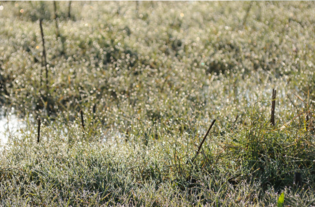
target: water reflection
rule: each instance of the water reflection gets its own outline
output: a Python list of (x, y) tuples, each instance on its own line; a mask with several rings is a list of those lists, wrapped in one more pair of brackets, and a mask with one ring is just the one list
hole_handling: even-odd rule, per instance
[(2, 147), (6, 145), (10, 139), (12, 137), (21, 135), (21, 129), (26, 127), (25, 121), (19, 118), (18, 117), (14, 112), (14, 108), (10, 109), (10, 111), (0, 108), (0, 146)]

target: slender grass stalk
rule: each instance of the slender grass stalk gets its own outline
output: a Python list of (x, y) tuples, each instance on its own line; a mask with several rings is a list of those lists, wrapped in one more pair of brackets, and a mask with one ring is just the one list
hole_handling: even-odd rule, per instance
[(282, 126), (281, 125), (280, 130), (282, 130), (286, 128), (292, 121), (299, 117), (303, 114), (307, 112), (305, 112), (304, 111), (300, 113), (294, 117)]

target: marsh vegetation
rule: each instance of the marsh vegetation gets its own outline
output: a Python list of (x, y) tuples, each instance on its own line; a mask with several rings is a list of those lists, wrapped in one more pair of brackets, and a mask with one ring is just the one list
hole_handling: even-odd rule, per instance
[[(139, 206), (273, 206), (278, 205), (303, 206), (315, 206), (315, 161), (314, 112), (315, 86), (314, 63), (315, 3), (309, 2), (117, 2), (0, 2), (0, 101), (2, 105), (15, 109), (16, 115), (23, 118), (27, 124), (18, 136), (12, 136), (6, 146), (1, 152), (0, 165), (0, 206), (76, 206), (126, 205)], [(41, 137), (37, 144), (38, 132), (37, 119), (41, 119)], [(271, 123), (271, 108), (274, 104), (274, 123)], [(215, 123), (208, 136), (204, 137), (211, 123)], [(272, 105), (273, 88), (277, 94)]]

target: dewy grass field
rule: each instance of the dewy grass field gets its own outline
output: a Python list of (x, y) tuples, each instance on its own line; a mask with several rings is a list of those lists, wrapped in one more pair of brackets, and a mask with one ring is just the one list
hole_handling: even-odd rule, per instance
[[(87, 2), (62, 2), (0, 2), (0, 58), (1, 104), (14, 109), (21, 118), (25, 118), (27, 125), (18, 137), (12, 137), (1, 152), (0, 165), (0, 206), (230, 206), (315, 206), (315, 151), (314, 122), (315, 77), (314, 73), (315, 21), (315, 2)], [(271, 123), (272, 89), (276, 89), (275, 108), (275, 125)], [(44, 59), (40, 20), (41, 18), (47, 65)], [(202, 145), (203, 138), (213, 120), (217, 120)], [(41, 136), (38, 144), (37, 118), (41, 120)], [(83, 114), (84, 128), (82, 128), (80, 110)]]

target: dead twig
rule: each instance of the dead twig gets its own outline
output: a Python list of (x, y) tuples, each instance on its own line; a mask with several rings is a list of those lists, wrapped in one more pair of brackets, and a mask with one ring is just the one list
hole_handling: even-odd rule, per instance
[(192, 163), (194, 161), (199, 154), (203, 144), (210, 131), (214, 124), (216, 120), (214, 119), (211, 124), (207, 132), (199, 146), (197, 151), (196, 154), (192, 160)]

